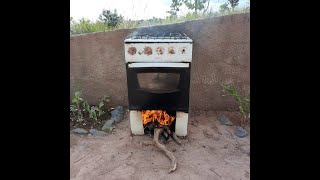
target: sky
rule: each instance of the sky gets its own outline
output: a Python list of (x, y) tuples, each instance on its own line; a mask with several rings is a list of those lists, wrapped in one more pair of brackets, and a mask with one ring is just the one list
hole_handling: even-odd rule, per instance
[[(143, 19), (148, 19), (153, 17), (160, 18), (164, 18), (169, 15), (166, 11), (170, 10), (171, 0), (70, 0), (70, 17), (72, 17), (76, 20), (83, 18), (87, 18), (93, 21), (97, 20), (103, 9), (109, 9), (111, 10), (116, 9), (118, 13), (124, 16), (124, 19), (138, 20)], [(225, 0), (210, 0), (210, 5), (209, 9), (211, 9), (214, 11), (218, 11), (220, 5), (227, 1)], [(182, 6), (180, 12), (179, 10), (178, 15), (184, 15), (190, 11), (184, 6)], [(248, 4), (249, 0), (240, 0), (239, 6), (242, 6)]]

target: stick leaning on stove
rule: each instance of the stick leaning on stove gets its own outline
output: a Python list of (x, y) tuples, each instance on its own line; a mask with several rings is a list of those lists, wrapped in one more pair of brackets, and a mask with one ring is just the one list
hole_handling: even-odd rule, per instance
[(154, 129), (154, 136), (153, 141), (146, 141), (142, 143), (145, 145), (154, 145), (161, 150), (169, 157), (171, 161), (171, 165), (169, 171), (169, 173), (176, 170), (177, 165), (177, 161), (175, 157), (171, 151), (167, 150), (165, 146), (158, 142), (159, 138), (162, 133), (166, 132), (180, 145), (181, 145), (181, 141), (178, 138), (175, 133), (170, 131), (170, 129), (166, 126), (161, 125), (157, 125)]

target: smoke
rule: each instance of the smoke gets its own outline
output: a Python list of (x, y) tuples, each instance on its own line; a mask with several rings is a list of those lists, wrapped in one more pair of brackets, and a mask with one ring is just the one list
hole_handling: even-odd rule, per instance
[(138, 35), (145, 34), (154, 34), (152, 35), (159, 33), (159, 35), (173, 33), (178, 33), (182, 34), (186, 32), (182, 32), (179, 30), (184, 29), (182, 24), (170, 24), (168, 25), (161, 25), (146, 27), (141, 27), (133, 31), (132, 33), (128, 34), (126, 38), (130, 38)]

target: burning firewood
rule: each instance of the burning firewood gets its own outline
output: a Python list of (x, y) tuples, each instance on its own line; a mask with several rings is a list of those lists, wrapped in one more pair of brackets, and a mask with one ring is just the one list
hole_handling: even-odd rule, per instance
[(163, 128), (166, 130), (163, 132), (167, 132), (170, 136), (171, 135), (174, 140), (180, 145), (182, 144), (180, 140), (178, 138), (174, 132), (171, 132), (168, 126), (158, 125), (158, 127)]
[(171, 160), (171, 164), (170, 168), (168, 172), (171, 173), (169, 172), (175, 171), (175, 170), (177, 166), (177, 161), (174, 155), (173, 154), (173, 153), (166, 149), (166, 147), (164, 145), (160, 144), (158, 140), (159, 140), (160, 134), (162, 134), (165, 130), (165, 128), (155, 128), (154, 131), (154, 137), (153, 141), (147, 141), (143, 143), (146, 145), (154, 145), (164, 152), (170, 159)]

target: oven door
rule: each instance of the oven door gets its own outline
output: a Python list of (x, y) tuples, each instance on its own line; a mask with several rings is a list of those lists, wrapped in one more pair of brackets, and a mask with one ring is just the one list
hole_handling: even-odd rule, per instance
[(128, 89), (129, 109), (132, 110), (147, 110), (147, 109), (175, 111), (181, 111), (188, 112), (189, 102), (190, 73), (190, 63), (127, 63), (127, 77)]

